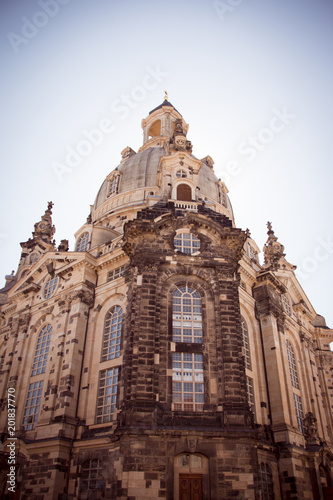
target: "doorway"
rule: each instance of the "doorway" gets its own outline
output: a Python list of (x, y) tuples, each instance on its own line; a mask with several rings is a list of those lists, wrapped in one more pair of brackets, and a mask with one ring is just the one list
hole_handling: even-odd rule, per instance
[(203, 496), (202, 495), (202, 474), (179, 474), (179, 500), (202, 500)]

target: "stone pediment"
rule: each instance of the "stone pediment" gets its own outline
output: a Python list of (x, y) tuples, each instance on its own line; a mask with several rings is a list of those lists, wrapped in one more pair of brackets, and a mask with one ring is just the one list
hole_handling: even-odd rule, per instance
[(89, 266), (94, 265), (95, 258), (94, 257), (83, 252), (49, 252), (41, 257), (28, 272), (21, 277), (8, 293), (8, 296), (13, 297), (17, 295), (26, 294), (32, 292), (38, 292), (41, 287), (41, 283), (46, 275), (55, 276), (63, 276), (79, 264), (84, 265), (85, 261)]
[(178, 151), (166, 156), (162, 156), (160, 160), (160, 164), (158, 170), (158, 172), (162, 171), (164, 168), (169, 167), (180, 166), (184, 165), (190, 169), (193, 169), (193, 173), (198, 173), (203, 163), (202, 160), (199, 160), (185, 151)]

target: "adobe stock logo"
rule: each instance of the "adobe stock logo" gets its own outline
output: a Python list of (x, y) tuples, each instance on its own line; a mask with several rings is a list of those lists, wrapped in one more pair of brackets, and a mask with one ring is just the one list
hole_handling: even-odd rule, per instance
[[(241, 142), (238, 147), (238, 153), (244, 157), (248, 163), (252, 163), (260, 152), (264, 151), (270, 143), (272, 143), (277, 135), (284, 131), (296, 117), (296, 115), (289, 113), (285, 105), (282, 110), (275, 108), (272, 110), (273, 114), (269, 120), (267, 126), (261, 128), (256, 135), (248, 136), (247, 140)], [(243, 167), (240, 161), (232, 160), (227, 163), (224, 170), (222, 170), (219, 174), (224, 182), (229, 183), (232, 177), (238, 175), (243, 172)]]
[(38, 34), (39, 30), (43, 28), (48, 24), (49, 20), (57, 15), (60, 9), (60, 6), (68, 4), (71, 0), (39, 0), (38, 4), (42, 9), (35, 12), (30, 19), (23, 17), (21, 19), (23, 23), (20, 34), (8, 32), (7, 37), (16, 55), (19, 51), (19, 48), (23, 45), (25, 45)]
[(327, 236), (326, 241), (320, 237), (316, 238), (317, 244), (313, 251), (313, 255), (303, 258), (301, 265), (297, 267), (296, 273), (299, 277), (303, 279), (308, 279), (309, 275), (313, 273), (317, 270), (321, 263), (327, 261), (333, 254), (333, 241), (331, 236)]
[(102, 144), (106, 136), (112, 133), (115, 129), (115, 118), (122, 120), (126, 119), (132, 109), (137, 108), (141, 102), (147, 98), (149, 92), (154, 90), (170, 74), (161, 70), (158, 64), (154, 68), (150, 66), (146, 67), (146, 73), (142, 79), (141, 84), (133, 87), (130, 92), (121, 94), (119, 98), (115, 99), (111, 104), (110, 109), (115, 114), (114, 118), (105, 117), (92, 129), (85, 129), (80, 132), (82, 137), (75, 146), (66, 146), (66, 154), (64, 162), (53, 161), (51, 165), (54, 172), (59, 182), (62, 182), (64, 175), (70, 173), (80, 165), (82, 161), (92, 153), (94, 149)]
[(234, 11), (236, 7), (243, 3), (244, 0), (228, 0), (224, 1), (218, 0), (214, 0), (213, 4), (216, 11), (221, 21), (225, 21), (225, 15)]

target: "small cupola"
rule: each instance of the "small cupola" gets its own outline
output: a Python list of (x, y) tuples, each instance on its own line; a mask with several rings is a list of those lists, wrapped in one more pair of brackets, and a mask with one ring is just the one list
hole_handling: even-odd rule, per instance
[(162, 104), (153, 109), (146, 118), (142, 120), (143, 135), (144, 135), (142, 149), (155, 146), (160, 147), (164, 145), (165, 139), (170, 139), (173, 137), (176, 125), (181, 130), (183, 135), (186, 136), (188, 130), (188, 126), (181, 115), (168, 100), (168, 96), (166, 92)]

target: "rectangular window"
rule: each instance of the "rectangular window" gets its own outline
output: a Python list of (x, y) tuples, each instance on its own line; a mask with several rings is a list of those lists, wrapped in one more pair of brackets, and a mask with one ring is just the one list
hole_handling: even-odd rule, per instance
[(23, 423), (23, 428), (26, 430), (30, 430), (34, 429), (34, 424), (37, 422), (39, 413), (41, 399), (43, 386), (43, 380), (30, 384), (29, 387), (24, 414)]
[(122, 276), (123, 276), (124, 272), (124, 266), (122, 266), (113, 270), (108, 273), (107, 282), (112, 281)]
[(113, 414), (116, 412), (117, 395), (118, 383), (118, 376), (119, 368), (117, 367), (115, 368), (107, 369), (100, 372), (99, 387), (98, 391), (97, 408), (97, 423), (104, 423), (111, 422)]
[(301, 397), (295, 393), (293, 394), (295, 407), (297, 420), (299, 430), (303, 433), (304, 429), (303, 424), (304, 417), (302, 405)]
[(203, 411), (204, 399), (203, 359), (202, 354), (182, 353), (173, 353), (173, 398), (174, 410), (177, 411), (199, 412)]
[(247, 387), (248, 402), (251, 410), (255, 417), (255, 401), (254, 394), (253, 379), (249, 377), (246, 377)]
[(117, 193), (118, 185), (118, 181), (119, 177), (120, 176), (116, 175), (109, 181), (108, 192), (108, 196), (112, 195), (113, 194)]

